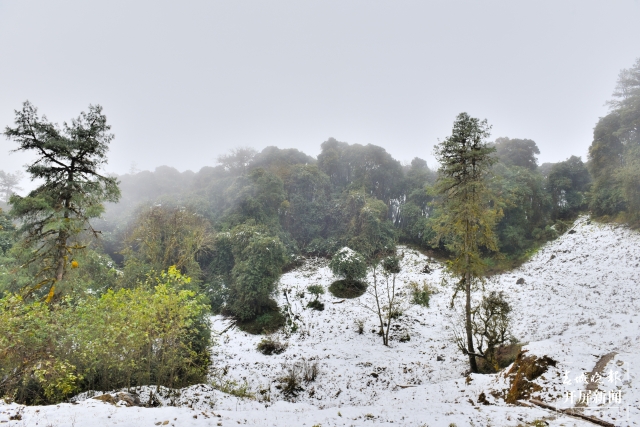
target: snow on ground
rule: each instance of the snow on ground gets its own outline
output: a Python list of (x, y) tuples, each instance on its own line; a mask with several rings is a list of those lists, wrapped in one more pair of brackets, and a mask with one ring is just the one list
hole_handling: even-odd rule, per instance
[[(375, 315), (367, 307), (374, 301), (370, 295), (342, 301), (328, 293), (320, 297), (325, 304), (324, 312), (305, 308), (313, 296), (304, 290), (313, 283), (328, 287), (334, 280), (325, 260), (310, 260), (303, 266), (282, 276), (278, 298), (281, 306), (289, 305), (298, 329), (277, 335), (289, 347), (282, 354), (266, 356), (255, 349), (262, 338), (241, 332), (220, 316), (211, 319), (218, 343), (212, 350), (215, 380), (219, 385), (251, 392), (256, 399), (236, 397), (213, 389), (210, 385), (198, 385), (182, 390), (179, 396), (160, 397), (163, 407), (151, 408), (117, 406), (81, 396), (75, 404), (32, 407), (0, 404), (0, 421), (12, 426), (173, 425), (177, 426), (242, 425), (271, 426), (355, 426), (375, 424), (418, 426), (518, 426), (542, 419), (551, 426), (585, 426), (593, 424), (536, 407), (510, 406), (489, 394), (507, 388), (503, 375), (465, 375), (468, 363), (452, 342), (452, 329), (458, 315), (449, 308), (453, 289), (442, 281), (444, 272), (440, 264), (411, 249), (401, 248), (403, 270), (396, 279), (404, 296), (408, 297), (407, 283), (426, 281), (435, 291), (429, 308), (409, 304), (392, 329), (390, 347), (383, 347)], [(551, 357), (559, 363), (536, 381), (544, 388), (534, 396), (556, 407), (571, 408), (570, 394), (586, 390), (586, 383), (575, 383), (580, 374), (590, 374), (604, 355), (615, 353), (598, 364), (602, 379), (592, 397), (613, 396), (613, 404), (590, 403), (584, 412), (620, 426), (640, 425), (640, 379), (634, 367), (640, 366), (640, 337), (639, 328), (640, 296), (635, 292), (640, 282), (640, 234), (616, 225), (602, 225), (581, 217), (570, 232), (544, 247), (526, 264), (487, 283), (486, 288), (506, 290), (514, 307), (514, 334), (531, 354)], [(319, 375), (294, 398), (286, 398), (276, 386), (288, 369), (302, 363), (318, 365)], [(480, 405), (477, 398), (484, 392), (493, 405)], [(139, 391), (143, 403), (155, 388), (145, 388)], [(364, 334), (357, 333), (356, 321), (364, 321)], [(22, 420), (8, 420), (19, 412)], [(398, 338), (409, 335), (410, 340), (402, 343)], [(427, 263), (431, 273), (421, 272)]]

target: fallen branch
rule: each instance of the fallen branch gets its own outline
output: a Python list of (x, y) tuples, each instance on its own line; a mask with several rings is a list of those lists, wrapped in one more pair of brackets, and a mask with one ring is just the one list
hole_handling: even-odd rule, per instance
[(221, 335), (223, 334), (236, 325), (237, 321), (233, 321), (222, 331), (218, 333), (217, 334), (217, 335)]
[(575, 417), (591, 422), (597, 425), (608, 427), (615, 427), (615, 425), (611, 423), (604, 421), (594, 417), (572, 412), (572, 408), (566, 409), (562, 409), (556, 408), (550, 405), (538, 400), (534, 399), (529, 399), (529, 402), (540, 407), (559, 413), (566, 415)]
[(345, 299), (343, 299), (339, 301), (334, 301), (333, 304), (337, 304), (341, 303), (345, 301)]

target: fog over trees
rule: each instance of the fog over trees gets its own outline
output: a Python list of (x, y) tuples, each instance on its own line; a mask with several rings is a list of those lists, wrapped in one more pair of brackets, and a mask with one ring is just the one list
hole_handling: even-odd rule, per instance
[[(523, 264), (543, 245), (568, 231), (576, 217), (587, 214), (600, 221), (614, 221), (640, 227), (640, 58), (630, 68), (621, 70), (608, 114), (596, 122), (587, 160), (573, 154), (561, 162), (539, 164), (540, 147), (525, 135), (492, 137), (490, 121), (462, 112), (448, 125), (451, 130), (434, 149), (437, 165), (417, 156), (404, 164), (379, 145), (350, 143), (332, 137), (320, 142), (317, 157), (294, 148), (268, 146), (260, 151), (243, 145), (218, 156), (214, 165), (183, 173), (169, 165), (122, 175), (108, 175), (103, 172), (113, 137), (104, 109), (94, 104), (62, 127), (49, 121), (27, 100), (3, 133), (17, 150), (33, 152), (37, 159), (23, 171), (0, 171), (0, 395), (28, 404), (59, 403), (80, 392), (151, 384), (179, 387), (206, 381), (210, 363), (208, 315), (221, 313), (247, 334), (269, 334), (284, 329), (293, 334), (297, 325), (289, 307), (277, 303), (281, 273), (299, 268), (306, 259), (325, 258), (336, 279), (327, 291), (340, 298), (357, 298), (367, 292), (376, 303), (367, 307), (375, 316), (383, 346), (390, 346), (390, 332), (403, 304), (429, 305), (429, 287), (412, 284), (413, 295), (401, 294), (396, 277), (401, 271), (402, 245), (421, 251), (443, 262), (455, 289), (452, 304), (463, 298), (463, 317), (452, 341), (468, 360), (470, 373), (496, 372), (502, 365), (497, 353), (513, 339), (509, 329), (513, 308), (504, 292), (484, 293), (483, 286), (488, 277)], [(306, 289), (316, 297), (306, 308), (322, 311), (324, 287), (312, 284)], [(26, 174), (37, 187), (20, 196), (22, 175)]]

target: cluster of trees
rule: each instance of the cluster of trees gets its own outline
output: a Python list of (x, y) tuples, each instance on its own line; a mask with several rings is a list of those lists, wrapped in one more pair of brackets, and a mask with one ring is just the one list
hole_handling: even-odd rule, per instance
[(599, 120), (594, 130), (594, 138), (589, 150), (589, 171), (594, 180), (589, 205), (595, 215), (615, 217), (619, 215), (635, 226), (639, 225), (640, 219), (640, 57), (633, 66), (620, 72), (616, 88), (613, 94), (614, 99), (609, 103), (611, 110), (609, 114)]
[[(119, 286), (130, 287), (143, 280), (148, 271), (160, 271), (174, 264), (193, 279), (192, 289), (207, 297), (214, 311), (232, 315), (255, 330), (267, 330), (283, 319), (272, 296), (281, 271), (294, 266), (300, 256), (333, 256), (340, 248), (349, 247), (371, 262), (395, 253), (396, 244), (400, 242), (438, 251), (447, 257), (451, 252), (451, 242), (443, 237), (440, 224), (449, 220), (449, 208), (441, 203), (447, 197), (437, 187), (438, 172), (429, 168), (425, 160), (415, 157), (410, 164), (403, 165), (379, 146), (350, 144), (330, 138), (321, 145), (317, 160), (295, 149), (265, 148), (261, 153), (244, 146), (219, 157), (217, 166), (181, 173), (170, 167), (119, 176), (122, 199), (116, 204), (108, 204), (102, 225), (104, 250), (124, 273)], [(567, 227), (562, 223), (585, 208), (589, 181), (588, 171), (580, 159), (573, 157), (564, 162), (538, 166), (536, 156), (540, 151), (533, 140), (500, 138), (488, 143), (487, 191), (496, 196), (491, 200), (500, 213), (495, 219), (495, 252), (481, 245), (478, 262), (494, 262), (498, 250), (511, 261), (521, 259), (532, 248), (556, 236)]]
[[(416, 158), (408, 165), (402, 165), (379, 146), (350, 144), (330, 139), (323, 143), (317, 160), (297, 150), (268, 147), (259, 153), (247, 148), (240, 148), (220, 157), (218, 166), (204, 168), (196, 173), (180, 173), (169, 167), (119, 177), (122, 196), (119, 204), (109, 204), (102, 227), (105, 237), (105, 249), (120, 266), (140, 274), (152, 264), (156, 269), (179, 263), (175, 257), (145, 261), (144, 267), (125, 267), (132, 263), (140, 266), (141, 253), (148, 251), (151, 243), (140, 244), (138, 234), (166, 243), (160, 234), (142, 231), (152, 217), (182, 217), (157, 228), (168, 230), (177, 224), (185, 230), (170, 232), (174, 235), (202, 235), (197, 249), (189, 242), (183, 250), (195, 264), (188, 268), (195, 280), (216, 286), (222, 283), (230, 290), (234, 276), (220, 270), (218, 257), (226, 257), (222, 242), (212, 236), (232, 230), (240, 225), (263, 226), (265, 234), (279, 241), (284, 246), (284, 265), (294, 262), (298, 255), (330, 256), (345, 245), (368, 257), (392, 252), (398, 241), (446, 252), (446, 245), (436, 241), (438, 218), (446, 216), (446, 210), (438, 207), (441, 197), (436, 188), (437, 172), (429, 168), (423, 159)], [(536, 156), (540, 152), (534, 141), (523, 139), (500, 138), (488, 144), (493, 148), (489, 186), (492, 192), (500, 195), (495, 201), (503, 213), (496, 226), (498, 249), (512, 258), (520, 257), (533, 247), (554, 237), (563, 230), (562, 221), (571, 218), (587, 207), (587, 196), (590, 180), (586, 166), (579, 158), (573, 157), (563, 162), (538, 166)]]
[[(181, 254), (189, 241), (185, 235), (173, 236), (173, 241), (166, 243), (164, 252), (153, 246), (156, 236), (139, 243), (145, 250), (136, 250), (128, 269), (136, 272), (123, 275), (102, 251), (96, 237), (101, 233), (94, 227), (107, 202), (118, 202), (120, 192), (115, 178), (100, 174), (112, 136), (100, 106), (92, 106), (69, 124), (60, 127), (39, 116), (35, 107), (26, 101), (21, 111), (16, 111), (15, 127), (6, 127), (5, 135), (18, 144), (17, 150), (33, 152), (37, 159), (27, 167), (28, 175), (44, 183), (24, 197), (14, 194), (17, 185), (15, 174), (2, 174), (4, 194), (11, 206), (8, 214), (0, 209), (0, 396), (24, 403), (56, 403), (85, 390), (104, 390), (150, 384), (180, 387), (203, 381), (206, 377), (209, 364), (210, 331), (206, 319), (210, 306), (190, 278), (181, 273), (198, 263), (192, 259), (199, 243), (196, 238), (187, 255)], [(134, 266), (146, 263), (143, 276)], [(185, 260), (173, 266), (164, 267), (165, 263)], [(139, 280), (127, 282), (122, 280), (133, 276)], [(130, 237), (138, 243), (140, 234)], [(163, 234), (167, 221), (158, 232)]]
[[(459, 293), (464, 295), (464, 330), (456, 340), (476, 372), (478, 356), (494, 363), (493, 352), (507, 337), (505, 324), (510, 308), (502, 293), (485, 296), (480, 306), (472, 307), (472, 296), (496, 259), (520, 260), (533, 248), (565, 231), (567, 221), (589, 208), (595, 215), (621, 215), (632, 223), (640, 220), (640, 59), (632, 68), (621, 72), (610, 113), (597, 123), (587, 165), (575, 155), (560, 163), (537, 165), (538, 146), (533, 140), (501, 138), (489, 142), (489, 125), (464, 113), (456, 118), (451, 135), (436, 147), (440, 170), (429, 169), (426, 161), (417, 157), (404, 166), (379, 146), (344, 143), (331, 138), (323, 143), (317, 159), (296, 150), (267, 147), (261, 153), (244, 146), (219, 157), (217, 166), (181, 173), (167, 166), (117, 177), (100, 174), (112, 136), (101, 108), (97, 105), (62, 127), (46, 121), (28, 101), (16, 115), (14, 127), (6, 127), (4, 134), (19, 145), (16, 150), (36, 152), (37, 159), (25, 172), (44, 183), (24, 197), (17, 195), (22, 174), (0, 172), (0, 343), (0, 392), (25, 401), (51, 402), (88, 387), (106, 388), (150, 382), (178, 385), (203, 378), (208, 364), (205, 310), (230, 314), (248, 329), (258, 332), (278, 327), (284, 319), (273, 297), (281, 272), (298, 264), (300, 256), (335, 256), (334, 269), (348, 283), (357, 283), (371, 267), (375, 278), (372, 289), (385, 345), (395, 303), (396, 245), (399, 241), (440, 252), (447, 260)], [(90, 322), (108, 323), (107, 319), (138, 319), (135, 331), (121, 330), (132, 338), (129, 346), (116, 345), (124, 338)], [(87, 341), (94, 344), (81, 354), (73, 350)], [(136, 360), (119, 371), (114, 361)], [(75, 330), (70, 337), (60, 333), (61, 327)], [(344, 258), (360, 262), (352, 270)], [(11, 348), (12, 339), (23, 343)]]

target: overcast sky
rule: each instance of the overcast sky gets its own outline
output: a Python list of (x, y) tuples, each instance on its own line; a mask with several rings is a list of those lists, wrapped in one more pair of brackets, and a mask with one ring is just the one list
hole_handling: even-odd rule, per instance
[[(110, 149), (108, 171), (126, 174), (134, 161), (139, 169), (151, 169), (164, 164), (184, 170), (215, 164), (216, 157), (236, 146), (296, 148), (316, 156), (322, 142), (331, 137), (351, 143), (380, 145), (402, 162), (420, 156), (434, 166), (433, 145), (449, 134), (455, 115), (464, 111), (493, 125), (492, 137), (531, 138), (541, 149), (540, 162), (558, 162), (576, 153), (585, 159), (595, 122), (608, 111), (604, 103), (610, 98), (620, 69), (629, 68), (640, 54), (640, 2), (636, 0), (568, 1), (299, 1), (0, 1), (0, 126), (13, 125), (14, 112), (28, 99), (54, 122), (68, 121), (92, 104), (101, 104), (116, 137)], [(0, 170), (19, 170), (28, 160), (27, 156), (8, 153), (15, 145), (0, 137)]]

